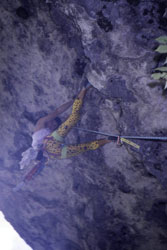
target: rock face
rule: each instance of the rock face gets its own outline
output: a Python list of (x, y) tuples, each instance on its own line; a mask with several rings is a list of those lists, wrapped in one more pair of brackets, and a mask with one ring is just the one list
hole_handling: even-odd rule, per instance
[[(82, 111), (81, 120), (78, 125), (84, 128), (108, 132), (113, 134), (163, 136), (167, 134), (166, 118), (167, 114), (167, 104), (166, 95), (161, 86), (150, 87), (152, 69), (163, 63), (164, 57), (156, 55), (154, 51), (157, 45), (154, 38), (167, 33), (167, 4), (165, 0), (153, 1), (127, 0), (39, 0), (16, 0), (10, 1), (2, 0), (0, 4), (0, 67), (1, 74), (0, 95), (1, 136), (0, 149), (0, 207), (7, 219), (34, 250), (150, 250), (167, 250), (167, 191), (167, 158), (166, 143), (149, 141), (134, 141), (140, 145), (140, 151), (126, 144), (119, 148), (114, 141), (95, 151), (85, 153), (77, 157), (64, 160), (54, 160), (35, 178), (18, 192), (13, 192), (13, 188), (25, 175), (29, 169), (20, 170), (18, 164), (21, 158), (21, 153), (31, 145), (31, 137), (35, 122), (42, 116), (52, 111), (78, 93), (82, 85), (82, 78), (86, 75), (94, 87), (88, 91)], [(67, 138), (67, 143), (85, 142), (101, 137), (94, 134), (86, 133), (82, 131), (72, 130)], [(60, 117), (65, 120), (72, 110), (68, 111)]]

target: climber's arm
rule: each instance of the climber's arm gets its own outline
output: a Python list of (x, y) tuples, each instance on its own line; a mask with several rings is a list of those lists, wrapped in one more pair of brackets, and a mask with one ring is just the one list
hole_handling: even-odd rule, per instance
[(42, 120), (43, 122), (47, 122), (54, 119), (59, 115), (66, 111), (73, 103), (73, 100), (69, 101), (66, 103), (62, 105), (54, 111), (48, 115), (38, 120)]
[(62, 105), (54, 111), (48, 115), (39, 119), (36, 124), (35, 129), (35, 131), (37, 131), (43, 128), (45, 128), (45, 124), (49, 121), (50, 121), (56, 118), (56, 117), (64, 112), (72, 105), (73, 101), (72, 99), (71, 101), (69, 101), (66, 103)]

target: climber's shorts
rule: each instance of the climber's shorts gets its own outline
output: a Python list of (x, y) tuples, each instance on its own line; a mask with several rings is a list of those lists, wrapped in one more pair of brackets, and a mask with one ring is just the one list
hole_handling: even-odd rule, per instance
[(65, 137), (69, 132), (73, 126), (77, 123), (80, 117), (79, 113), (82, 106), (82, 102), (80, 99), (76, 99), (74, 102), (73, 106), (72, 113), (66, 121), (62, 124), (61, 124), (59, 128), (50, 135), (46, 137), (45, 137), (43, 145), (44, 145), (44, 149), (51, 158), (60, 158), (60, 159), (64, 158), (68, 158), (90, 150), (94, 150), (98, 148), (100, 146), (99, 145), (98, 141), (94, 141), (86, 143), (75, 145), (65, 145), (64, 142)]

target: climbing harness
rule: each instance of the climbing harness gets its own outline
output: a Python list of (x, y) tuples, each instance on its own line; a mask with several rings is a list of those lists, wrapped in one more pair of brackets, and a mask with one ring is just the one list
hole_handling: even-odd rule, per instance
[(54, 138), (55, 139), (59, 142), (64, 142), (64, 138), (57, 133), (57, 131), (54, 131), (52, 134), (52, 135)]
[(67, 146), (63, 146), (61, 154), (61, 159), (65, 159), (67, 156)]

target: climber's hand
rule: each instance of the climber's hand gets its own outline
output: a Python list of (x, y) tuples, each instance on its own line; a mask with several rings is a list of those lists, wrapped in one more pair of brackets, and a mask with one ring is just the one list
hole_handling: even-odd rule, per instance
[(84, 85), (82, 86), (86, 89), (90, 89), (88, 88), (92, 87), (92, 84), (90, 83), (86, 77), (85, 77), (82, 84)]

